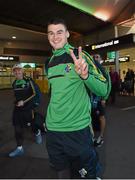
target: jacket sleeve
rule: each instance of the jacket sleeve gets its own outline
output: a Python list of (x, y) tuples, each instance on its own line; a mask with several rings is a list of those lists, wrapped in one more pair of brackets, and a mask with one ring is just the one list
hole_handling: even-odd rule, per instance
[(95, 64), (91, 56), (85, 52), (84, 54), (83, 52), (83, 56), (86, 61), (88, 64), (88, 68), (89, 74), (87, 79), (85, 80), (84, 81), (85, 84), (90, 91), (98, 96), (102, 96), (103, 97), (107, 96), (108, 90), (108, 83), (107, 79), (106, 79), (101, 71)]

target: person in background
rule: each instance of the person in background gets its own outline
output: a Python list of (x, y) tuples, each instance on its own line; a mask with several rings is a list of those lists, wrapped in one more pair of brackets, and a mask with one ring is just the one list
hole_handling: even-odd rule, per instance
[(104, 140), (104, 135), (106, 123), (105, 112), (105, 107), (106, 101), (101, 97), (97, 96), (94, 94), (92, 94), (91, 97), (92, 111), (91, 109), (92, 122), (94, 133), (94, 144), (96, 147), (100, 147), (103, 144)]
[(87, 92), (86, 87), (94, 93), (99, 96), (106, 96), (108, 93), (108, 84), (107, 80), (100, 71), (98, 71), (90, 55), (82, 50), (82, 48), (80, 47), (76, 49), (68, 43), (68, 39), (70, 35), (66, 24), (64, 20), (59, 18), (54, 18), (49, 21), (47, 27), (48, 38), (49, 42), (52, 47), (52, 56), (46, 64), (47, 76), (49, 81), (51, 94), (50, 101), (47, 112), (46, 121), (47, 132), (46, 135), (46, 144), (50, 162), (58, 173), (58, 178), (62, 179), (69, 178), (74, 178), (76, 173), (77, 177), (78, 178), (95, 179), (97, 175), (96, 169), (97, 165), (97, 158), (92, 138), (92, 134), (90, 131), (89, 124), (91, 127), (91, 115), (90, 117), (91, 106), (88, 93)]
[(127, 95), (134, 96), (134, 71), (132, 69), (128, 68), (128, 70), (126, 74), (124, 79), (125, 81), (125, 83)]
[(35, 139), (38, 144), (41, 144), (42, 142), (42, 138), (40, 130), (34, 125), (34, 98), (36, 94), (35, 95), (36, 92), (34, 86), (34, 81), (31, 79), (25, 76), (24, 75), (24, 71), (21, 65), (22, 64), (15, 64), (13, 67), (13, 73), (16, 79), (15, 80), (12, 85), (14, 91), (15, 99), (15, 103), (13, 113), (13, 119), (12, 117), (14, 127), (16, 143), (17, 143), (17, 147), (16, 149), (9, 153), (9, 157), (14, 157), (23, 155), (24, 153), (23, 143), (24, 139), (23, 134), (24, 128), (31, 124), (32, 125), (32, 129), (35, 135)]
[[(106, 124), (105, 111), (106, 100), (99, 96), (96, 96), (96, 95), (92, 93), (91, 96), (91, 100), (92, 108), (91, 112), (92, 120), (93, 129), (95, 133), (94, 134), (94, 142), (95, 146), (99, 146), (98, 147), (102, 145), (104, 141), (104, 133)], [(99, 54), (95, 54), (93, 57), (93, 58), (95, 62), (96, 63), (97, 63), (101, 64), (103, 61), (100, 55)], [(96, 135), (96, 132), (98, 132), (98, 135)], [(102, 66), (103, 70), (105, 69)]]
[(112, 89), (111, 87), (110, 97), (111, 103), (114, 104), (116, 100), (116, 94), (119, 89), (119, 80), (120, 82), (119, 74), (111, 67), (110, 66), (110, 71), (111, 83)]

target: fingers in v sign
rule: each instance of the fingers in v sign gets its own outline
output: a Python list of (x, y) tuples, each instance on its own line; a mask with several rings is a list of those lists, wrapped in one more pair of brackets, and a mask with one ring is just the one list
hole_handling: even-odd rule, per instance
[(78, 50), (78, 56), (79, 54), (78, 58), (76, 57), (72, 49), (70, 52), (70, 54), (74, 62), (75, 68), (76, 73), (80, 75), (81, 78), (86, 79), (88, 76), (88, 66), (87, 62), (83, 59), (82, 54), (82, 47), (79, 47)]

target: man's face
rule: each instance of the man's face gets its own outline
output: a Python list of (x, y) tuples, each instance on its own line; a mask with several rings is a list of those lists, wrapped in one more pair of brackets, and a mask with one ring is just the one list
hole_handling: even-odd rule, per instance
[(69, 37), (69, 33), (66, 28), (63, 24), (58, 24), (56, 25), (52, 24), (48, 26), (48, 39), (50, 44), (53, 48), (55, 50), (62, 48), (63, 48), (63, 47), (67, 42), (67, 38)]
[(99, 62), (99, 64), (101, 60), (101, 56), (98, 54), (95, 55), (95, 60)]
[(18, 79), (23, 79), (23, 69), (19, 68), (15, 68), (13, 71), (13, 73), (17, 80)]

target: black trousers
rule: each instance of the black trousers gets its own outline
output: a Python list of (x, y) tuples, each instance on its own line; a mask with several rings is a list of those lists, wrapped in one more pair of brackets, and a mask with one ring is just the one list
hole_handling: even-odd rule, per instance
[(31, 109), (27, 109), (23, 110), (20, 108), (15, 108), (13, 112), (13, 121), (15, 136), (16, 141), (17, 145), (18, 146), (19, 146), (23, 145), (24, 139), (24, 128), (25, 128), (29, 126), (26, 124), (30, 123), (31, 125), (32, 131), (34, 134), (38, 132), (38, 128), (35, 123), (34, 118), (34, 111)]
[[(59, 178), (65, 178), (66, 175), (69, 179), (70, 174), (72, 178), (76, 177), (80, 178), (95, 179), (96, 177), (96, 169), (98, 162), (97, 154), (96, 153), (92, 139), (92, 135), (89, 126), (85, 128), (77, 131), (69, 132), (61, 132), (51, 131), (47, 130), (46, 139), (46, 145), (50, 160), (50, 162), (56, 170), (58, 173)], [(71, 172), (71, 174), (68, 173)]]

